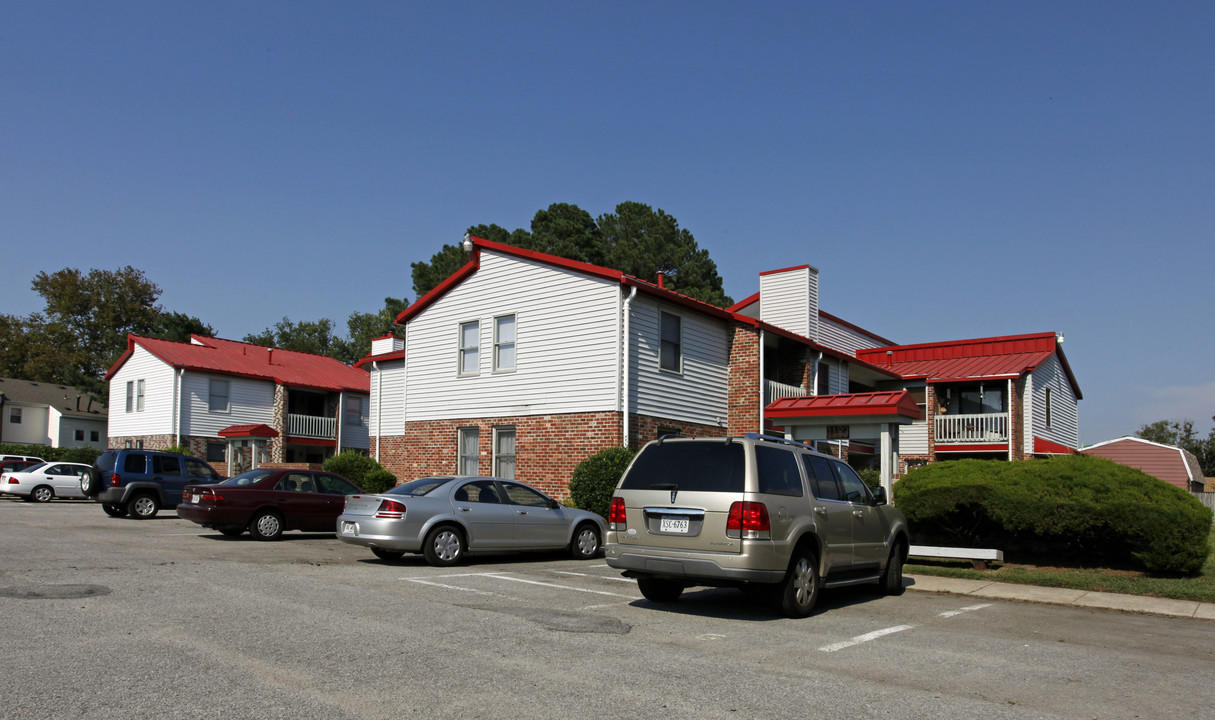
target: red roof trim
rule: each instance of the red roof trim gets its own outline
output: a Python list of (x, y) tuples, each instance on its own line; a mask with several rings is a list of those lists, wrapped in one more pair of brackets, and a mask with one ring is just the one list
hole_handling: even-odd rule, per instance
[(400, 359), (404, 359), (406, 350), (402, 350), (376, 355), (368, 355), (354, 363), (353, 367), (361, 368), (366, 364), (374, 362), (380, 362)]
[(896, 343), (862, 328), (839, 317), (820, 309), (819, 315), (839, 324), (863, 334), (888, 346), (894, 346)]
[(480, 259), (478, 250), (474, 249), (470, 261), (455, 273), (447, 278), (400, 313), (397, 317), (395, 323), (400, 325), (405, 323), (473, 274), (479, 269)]
[(312, 445), (330, 447), (336, 447), (336, 441), (332, 440), (311, 438), (303, 438), (288, 436), (285, 441), (293, 444)]
[(743, 300), (738, 302), (726, 309), (728, 312), (737, 313), (749, 306), (760, 301), (761, 292), (757, 292)]
[(764, 276), (783, 273), (797, 270), (808, 269), (812, 267), (808, 264), (803, 264), (801, 265), (778, 269), (760, 272), (760, 277)]
[(1064, 454), (1069, 455), (1078, 454), (1078, 450), (1038, 437), (1034, 436), (1034, 447), (1033, 452), (1036, 454)]

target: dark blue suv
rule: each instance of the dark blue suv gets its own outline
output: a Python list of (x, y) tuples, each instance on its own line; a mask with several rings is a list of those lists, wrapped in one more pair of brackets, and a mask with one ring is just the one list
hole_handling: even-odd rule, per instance
[(174, 508), (182, 501), (182, 489), (187, 485), (218, 483), (223, 478), (204, 462), (198, 459), (174, 453), (139, 449), (106, 450), (100, 454), (88, 472), (81, 479), (81, 489), (85, 494), (101, 504), (107, 514), (114, 517), (130, 516), (139, 519), (153, 518), (161, 508)]

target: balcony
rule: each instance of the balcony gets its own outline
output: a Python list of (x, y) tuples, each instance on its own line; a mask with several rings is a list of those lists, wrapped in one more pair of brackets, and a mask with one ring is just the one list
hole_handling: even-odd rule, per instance
[(306, 415), (287, 414), (286, 435), (292, 437), (336, 440), (336, 418)]
[(791, 385), (765, 379), (764, 382), (764, 407), (776, 400), (785, 397), (800, 397), (808, 395), (804, 386)]
[(935, 418), (935, 445), (990, 444), (1007, 444), (1009, 440), (1009, 419), (1007, 414), (980, 414), (940, 415)]

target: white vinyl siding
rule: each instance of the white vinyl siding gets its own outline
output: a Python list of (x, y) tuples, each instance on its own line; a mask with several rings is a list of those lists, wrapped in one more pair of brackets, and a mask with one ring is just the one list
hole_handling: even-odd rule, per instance
[(374, 368), (369, 365), (365, 366), (370, 372), (370, 408), (369, 419), (371, 435), (384, 436), (404, 435), (405, 364), (403, 359), (376, 363)]
[[(729, 331), (725, 322), (693, 312), (685, 312), (647, 297), (640, 296), (633, 301), (630, 322), (630, 413), (710, 425), (724, 424), (728, 417), (728, 385)], [(677, 374), (659, 369), (660, 338), (659, 317), (664, 311), (681, 317), (681, 371)]]
[(829, 318), (820, 317), (819, 328), (820, 337), (819, 342), (824, 346), (854, 355), (861, 349), (871, 349), (886, 346), (870, 336), (860, 332), (855, 329), (837, 322)]
[[(616, 393), (619, 364), (617, 357), (620, 284), (541, 263), (482, 250), (480, 269), (408, 323), (406, 334), (406, 418), (411, 422), (433, 419), (531, 415), (614, 410), (618, 407)], [(491, 353), (480, 352), (476, 376), (458, 376), (454, 355), (458, 345), (459, 324), (479, 319), (479, 346), (492, 347), (493, 317), (514, 314), (517, 322), (515, 372), (491, 373)]]
[(818, 272), (811, 266), (760, 275), (760, 318), (764, 322), (817, 341), (819, 333)]
[[(1033, 435), (1070, 448), (1079, 448), (1078, 411), (1078, 402), (1068, 379), (1057, 356), (1053, 356), (1031, 372), (1027, 390), (1031, 393), (1032, 421), (1026, 423), (1027, 437), (1027, 450), (1032, 450)], [(1050, 427), (1046, 422), (1046, 388), (1051, 388), (1052, 420)]]
[[(183, 435), (218, 437), (218, 431), (229, 426), (239, 424), (264, 424), (274, 427), (274, 383), (266, 380), (211, 375), (187, 371), (182, 376), (183, 415), (181, 431)], [(210, 391), (214, 380), (228, 382), (228, 411), (210, 411)], [(168, 424), (161, 432), (171, 432), (172, 425)]]
[[(112, 395), (123, 396), (128, 382), (132, 382), (133, 393), (137, 396), (140, 380), (144, 387), (143, 410), (138, 412), (138, 399), (134, 398), (133, 412), (113, 411), (109, 412), (109, 437), (116, 437), (164, 434), (172, 434), (174, 415), (174, 390), (175, 372), (170, 366), (137, 344), (131, 355), (109, 381)], [(206, 389), (204, 385), (203, 392), (204, 409), (206, 400)]]
[(900, 454), (925, 454), (929, 453), (928, 432), (928, 423), (922, 419), (907, 425), (899, 425), (898, 447)]

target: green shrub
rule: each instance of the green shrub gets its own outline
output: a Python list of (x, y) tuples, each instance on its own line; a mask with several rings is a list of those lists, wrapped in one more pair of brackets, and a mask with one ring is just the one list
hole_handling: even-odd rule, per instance
[(165, 452), (175, 453), (187, 456), (194, 457), (194, 454), (188, 446), (177, 444), (165, 448)]
[(1154, 575), (1199, 573), (1210, 551), (1211, 512), (1189, 494), (1140, 471), (1099, 458), (1080, 455), (1016, 462), (967, 460), (935, 463), (913, 471), (894, 486), (897, 506), (907, 515), (915, 543), (999, 547), (1009, 559), (1078, 561), (1084, 563), (1138, 564)]
[(325, 471), (340, 475), (350, 480), (368, 493), (379, 493), (391, 488), (397, 484), (397, 478), (372, 457), (351, 450), (347, 450), (327, 459), (322, 466)]
[(612, 494), (623, 474), (636, 453), (625, 447), (618, 447), (607, 448), (581, 462), (575, 469), (570, 484), (571, 499), (575, 507), (596, 513), (606, 519)]
[(12, 444), (0, 444), (0, 454), (32, 456), (39, 457), (52, 462), (73, 462), (91, 464), (102, 451), (96, 448), (89, 447), (56, 448), (40, 445)]
[(860, 478), (865, 484), (871, 490), (881, 485), (880, 471), (872, 468), (868, 468), (866, 469), (858, 470), (857, 473)]

